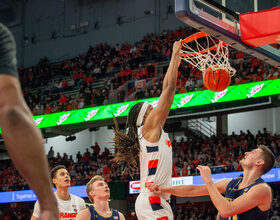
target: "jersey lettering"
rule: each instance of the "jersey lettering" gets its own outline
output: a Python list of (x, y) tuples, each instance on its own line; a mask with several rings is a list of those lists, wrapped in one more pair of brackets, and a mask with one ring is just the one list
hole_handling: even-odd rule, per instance
[(59, 217), (60, 218), (75, 218), (76, 217), (78, 213), (72, 213), (60, 212)]

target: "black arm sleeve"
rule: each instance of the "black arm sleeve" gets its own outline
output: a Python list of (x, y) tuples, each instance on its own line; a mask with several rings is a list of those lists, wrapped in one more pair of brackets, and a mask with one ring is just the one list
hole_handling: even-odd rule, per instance
[(0, 24), (0, 74), (7, 74), (18, 77), (17, 68), (16, 49), (16, 44), (13, 36), (9, 30), (1, 23)]

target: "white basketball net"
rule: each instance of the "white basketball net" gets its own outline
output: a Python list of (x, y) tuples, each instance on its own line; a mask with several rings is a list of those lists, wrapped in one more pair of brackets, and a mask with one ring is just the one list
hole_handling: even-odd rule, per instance
[[(235, 74), (236, 70), (230, 66), (228, 59), (229, 50), (228, 49), (228, 44), (220, 40), (215, 40), (209, 35), (202, 32), (199, 32), (185, 39), (182, 44), (181, 51), (181, 58), (195, 67), (203, 73), (209, 66), (214, 71), (219, 69), (223, 69), (227, 70), (230, 74), (232, 76)], [(197, 39), (204, 37), (204, 41), (198, 42)], [(201, 44), (203, 42), (204, 46)]]

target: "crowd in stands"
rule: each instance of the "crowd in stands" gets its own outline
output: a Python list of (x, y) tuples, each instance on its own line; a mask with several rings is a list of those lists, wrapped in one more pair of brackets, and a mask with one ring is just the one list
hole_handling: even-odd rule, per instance
[(176, 210), (174, 214), (175, 217), (174, 220), (216, 220), (217, 212), (216, 208), (214, 206), (211, 202), (203, 202), (192, 203), (188, 201), (187, 202), (183, 204), (179, 204), (176, 206)]
[[(244, 152), (249, 151), (257, 145), (262, 144), (269, 146), (275, 156), (276, 160), (275, 167), (280, 167), (280, 134), (270, 134), (264, 127), (263, 132), (259, 131), (255, 136), (248, 129), (246, 133), (242, 131), (238, 135), (234, 133), (220, 137), (215, 136), (203, 138), (193, 134), (189, 134), (187, 139), (182, 138), (180, 141), (173, 140), (172, 146), (173, 148), (173, 177), (195, 175), (200, 175), (195, 168), (198, 165), (207, 165), (211, 167), (213, 173), (242, 171), (238, 161), (243, 158)], [(99, 174), (105, 177), (106, 182), (127, 182), (131, 180), (131, 176), (123, 172), (125, 164), (112, 162), (110, 150), (106, 148), (103, 152), (97, 142), (89, 148), (84, 153), (78, 152), (74, 157), (65, 153), (61, 155), (59, 152), (55, 154), (52, 146), (47, 155), (49, 163), (51, 168), (57, 165), (62, 164), (66, 166), (71, 176), (71, 186), (85, 185), (94, 175)], [(0, 161), (0, 190), (5, 191), (26, 190), (30, 188), (12, 164), (10, 160)], [(214, 219), (216, 212), (215, 208), (211, 206), (198, 206), (189, 202), (184, 205), (184, 209), (178, 205), (176, 209), (176, 219), (181, 220), (187, 220)], [(278, 215), (279, 211), (279, 200), (275, 199), (271, 209), (271, 214)], [(139, 179), (139, 170), (134, 170), (133, 180)], [(274, 194), (279, 199), (279, 190)]]
[(178, 176), (197, 175), (199, 174), (196, 168), (197, 165), (206, 165), (212, 168), (213, 173), (241, 171), (242, 170), (238, 162), (243, 158), (245, 152), (252, 150), (256, 146), (262, 144), (269, 146), (277, 159), (275, 166), (280, 168), (280, 136), (276, 134), (272, 135), (264, 129), (263, 133), (259, 131), (255, 137), (248, 129), (245, 134), (242, 130), (238, 136), (234, 132), (230, 135), (224, 135), (221, 137), (213, 136), (209, 138), (201, 138), (195, 137), (185, 141), (183, 139), (179, 142), (174, 141), (173, 144), (173, 158), (174, 163), (173, 176)]
[[(55, 112), (58, 111), (71, 108), (68, 104), (72, 105), (72, 108), (80, 108), (84, 106), (100, 105), (106, 100), (109, 90), (116, 89), (129, 80), (152, 78), (155, 73), (155, 67), (156, 63), (164, 60), (168, 60), (170, 56), (173, 40), (186, 34), (187, 29), (181, 29), (174, 31), (165, 31), (159, 36), (152, 34), (144, 36), (142, 40), (131, 44), (126, 43), (122, 45), (117, 44), (113, 47), (106, 44), (100, 44), (93, 47), (90, 46), (86, 53), (77, 56), (72, 59), (64, 61), (60, 63), (51, 65), (47, 58), (41, 59), (39, 63), (33, 67), (20, 69), (19, 71), (22, 84), (24, 91), (25, 97), (34, 114), (47, 113), (51, 110)], [(59, 102), (59, 98), (67, 91), (71, 90), (75, 88), (79, 90), (78, 97), (66, 97), (64, 102)], [(105, 79), (105, 85), (99, 88), (92, 89), (92, 84), (102, 78)], [(37, 92), (38, 96), (31, 94), (30, 89), (38, 88)], [(155, 62), (153, 65), (143, 65), (148, 62)], [(44, 111), (48, 108), (50, 110)], [(48, 104), (51, 106), (46, 106)]]
[[(173, 147), (173, 177), (182, 176), (199, 175), (196, 169), (197, 165), (206, 165), (211, 167), (213, 173), (241, 171), (239, 160), (243, 158), (244, 153), (252, 149), (259, 144), (263, 144), (269, 146), (275, 156), (276, 160), (275, 167), (280, 167), (280, 135), (276, 134), (271, 134), (264, 129), (262, 133), (260, 130), (256, 136), (252, 135), (248, 129), (246, 133), (242, 132), (238, 135), (234, 134), (228, 135), (224, 135), (221, 137), (213, 136), (209, 138), (203, 138), (192, 135), (188, 135), (188, 139), (184, 140), (183, 138), (179, 141), (174, 140), (172, 145)], [(71, 186), (85, 185), (94, 175), (99, 174), (105, 177), (107, 182), (126, 182), (132, 179), (128, 173), (123, 173), (125, 163), (116, 163), (111, 160), (112, 156), (109, 149), (106, 148), (102, 153), (100, 147), (97, 143), (84, 153), (78, 152), (75, 159), (72, 155), (68, 156), (65, 152), (62, 156), (59, 152), (55, 155), (52, 147), (49, 151), (47, 156), (51, 168), (57, 165), (62, 164), (66, 166), (71, 176)], [(11, 191), (28, 189), (28, 185), (21, 177), (9, 160), (7, 161), (1, 161), (0, 176), (0, 187), (1, 191)], [(133, 175), (133, 179), (139, 179), (139, 170), (134, 170)]]
[[(145, 35), (142, 40), (131, 44), (126, 43), (122, 45), (117, 44), (113, 47), (105, 43), (94, 46), (90, 46), (87, 52), (70, 59), (52, 65), (47, 58), (42, 58), (36, 66), (19, 69), (19, 73), (24, 93), (25, 98), (34, 115), (46, 114), (54, 112), (77, 109), (123, 101), (132, 94), (134, 99), (141, 97), (146, 98), (159, 96), (161, 90), (156, 83), (163, 79), (164, 72), (166, 72), (171, 53), (173, 42), (179, 38), (184, 38), (195, 32), (190, 28), (186, 27), (171, 31), (164, 30), (160, 35), (150, 34)], [(238, 84), (279, 78), (280, 74), (279, 70), (255, 58), (230, 48), (229, 56), (230, 62), (237, 71), (235, 76), (232, 79), (232, 84)], [(179, 71), (179, 75), (177, 85), (177, 93), (200, 90), (204, 89), (202, 75), (199, 71), (189, 64), (182, 61)], [(160, 72), (157, 68), (158, 63), (165, 62), (164, 68)], [(110, 94), (117, 94), (117, 99), (110, 99)], [(101, 85), (95, 87), (94, 84), (102, 79)], [(152, 83), (147, 83), (150, 79)]]
[[(104, 43), (89, 47), (85, 53), (58, 63), (51, 63), (48, 58), (42, 58), (36, 65), (18, 69), (25, 99), (33, 114), (38, 115), (103, 105), (115, 102), (122, 102), (130, 98), (135, 100), (147, 98), (158, 97), (161, 93), (164, 76), (166, 72), (172, 51), (173, 42), (177, 39), (186, 37), (196, 32), (188, 27), (173, 30), (163, 30), (160, 35), (152, 34), (145, 35), (142, 40), (132, 43), (117, 44), (113, 46)], [(280, 167), (280, 134), (272, 134), (264, 130), (253, 136), (250, 131), (229, 135), (206, 137), (200, 137), (193, 134), (188, 134), (188, 138), (183, 138), (179, 141), (173, 140), (173, 177), (199, 175), (196, 165), (206, 165), (211, 167), (213, 173), (242, 171), (238, 161), (243, 158), (244, 153), (259, 144), (268, 145), (276, 157), (275, 167)], [(99, 174), (105, 177), (106, 182), (127, 182), (132, 179), (139, 179), (139, 170), (134, 170), (132, 178), (128, 173), (123, 173), (125, 164), (111, 161), (112, 157), (109, 148), (102, 151), (99, 145), (96, 143), (84, 152), (78, 152), (74, 157), (65, 153), (57, 153), (51, 148), (47, 156), (51, 168), (61, 164), (66, 166), (71, 176), (71, 186), (85, 185), (94, 175)], [(253, 57), (231, 48), (229, 52), (229, 59), (231, 64), (237, 71), (231, 82), (231, 86), (246, 83), (280, 78), (279, 70)], [(188, 203), (175, 206), (174, 216), (176, 220), (214, 220), (217, 212), (212, 203)], [(10, 160), (1, 160), (0, 165), (0, 192), (30, 189), (27, 183), (19, 174)], [(201, 72), (188, 63), (182, 61), (177, 82), (177, 93), (181, 93), (206, 89), (204, 88)], [(0, 219), (10, 220), (15, 219), (30, 219), (31, 211), (25, 207), (12, 213), (8, 216), (3, 216), (0, 208)], [(271, 208), (271, 220), (280, 219), (280, 192), (276, 189), (274, 193), (274, 199)], [(111, 94), (117, 94), (117, 99), (110, 99)], [(137, 219), (129, 215), (126, 219)], [(12, 205), (8, 209), (13, 209)]]

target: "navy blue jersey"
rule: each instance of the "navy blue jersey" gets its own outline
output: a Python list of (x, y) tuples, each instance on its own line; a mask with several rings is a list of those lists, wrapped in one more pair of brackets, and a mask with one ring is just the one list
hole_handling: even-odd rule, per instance
[[(240, 196), (245, 193), (246, 193), (254, 186), (261, 183), (264, 183), (264, 180), (260, 178), (258, 179), (252, 184), (247, 187), (240, 189), (238, 189), (240, 183), (242, 182), (243, 176), (241, 176), (237, 178), (230, 181), (226, 188), (225, 196), (227, 200), (232, 201)], [(220, 217), (220, 220), (269, 220), (269, 210), (262, 212), (258, 207), (254, 207), (254, 208), (247, 211), (231, 217), (225, 218)]]
[(116, 209), (111, 209), (112, 213), (112, 215), (111, 216), (106, 218), (100, 215), (94, 208), (95, 207), (91, 205), (89, 208), (89, 210), (91, 214), (91, 220), (118, 220), (120, 219), (118, 211), (114, 210)]

